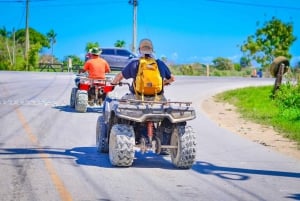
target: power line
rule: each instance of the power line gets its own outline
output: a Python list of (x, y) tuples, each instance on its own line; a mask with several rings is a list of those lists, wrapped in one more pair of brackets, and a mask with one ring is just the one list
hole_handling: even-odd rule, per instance
[[(123, 0), (116, 1), (104, 0), (101, 1), (99, 0), (85, 0), (87, 1), (81, 0), (77, 0), (79, 1), (73, 0), (68, 0), (63, 1), (57, 0), (31, 0), (29, 1), (35, 5), (44, 6), (54, 5), (59, 6), (72, 6), (91, 5), (98, 5), (117, 4), (121, 3), (125, 4), (127, 2)], [(0, 3), (8, 3), (13, 4), (20, 3), (24, 3), (27, 1), (25, 0), (0, 0)], [(46, 3), (44, 4), (39, 4), (37, 3)], [(46, 4), (48, 5), (45, 5)]]
[[(30, 2), (34, 4), (31, 5), (53, 7), (68, 6), (72, 6), (93, 5), (100, 5), (119, 4), (124, 4), (127, 2), (124, 0), (115, 1), (107, 0), (63, 0), (65, 1), (57, 0), (30, 0)], [(249, 2), (245, 2), (236, 0), (237, 1), (229, 0), (202, 0), (203, 1), (201, 2), (206, 1), (216, 3), (228, 4), (232, 5), (243, 6), (260, 7), (267, 8), (281, 9), (294, 10), (300, 10), (300, 7), (295, 7), (279, 5), (269, 4), (265, 4)], [(0, 0), (0, 4), (3, 3), (15, 4), (18, 3), (24, 3), (27, 1), (25, 0)], [(165, 1), (169, 1), (174, 3), (174, 0), (163, 0)], [(128, 3), (136, 1), (134, 0), (129, 0)], [(37, 3), (45, 3), (44, 5)], [(190, 3), (187, 0), (186, 3)], [(198, 0), (199, 3), (201, 0)], [(150, 0), (148, 1), (152, 1), (154, 0)], [(191, 2), (190, 5), (192, 6)]]

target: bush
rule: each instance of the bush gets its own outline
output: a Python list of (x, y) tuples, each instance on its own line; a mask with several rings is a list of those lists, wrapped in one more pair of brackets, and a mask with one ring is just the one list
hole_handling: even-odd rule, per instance
[(275, 97), (275, 101), (280, 110), (280, 116), (288, 120), (300, 120), (300, 84), (298, 80), (297, 84), (294, 85), (290, 82), (285, 83), (287, 84), (282, 84), (277, 92), (276, 91)]

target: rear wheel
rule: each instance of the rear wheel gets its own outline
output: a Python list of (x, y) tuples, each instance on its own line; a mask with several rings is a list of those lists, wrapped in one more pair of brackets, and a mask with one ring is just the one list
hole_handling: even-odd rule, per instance
[(97, 121), (96, 130), (96, 141), (97, 151), (100, 152), (104, 153), (108, 153), (108, 148), (109, 150), (106, 134), (107, 131), (103, 116), (99, 116)]
[(83, 113), (87, 111), (88, 99), (88, 93), (85, 91), (81, 90), (77, 90), (75, 104), (75, 109), (77, 112), (81, 112)]
[(196, 138), (194, 133), (191, 127), (180, 126), (176, 126), (174, 130), (173, 131), (171, 138), (171, 144), (172, 146), (176, 146), (178, 148), (172, 148), (170, 151), (172, 163), (178, 168), (187, 169), (191, 168), (195, 160), (196, 156)]
[(109, 146), (109, 159), (111, 164), (115, 166), (124, 166), (122, 167), (130, 166), (132, 165), (134, 157), (134, 150), (135, 140), (133, 127), (128, 125), (122, 124), (115, 124), (112, 128), (110, 133)]

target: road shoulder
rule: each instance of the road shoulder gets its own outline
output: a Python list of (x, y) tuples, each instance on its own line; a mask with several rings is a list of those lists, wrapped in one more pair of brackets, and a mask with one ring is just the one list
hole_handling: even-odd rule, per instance
[(226, 103), (220, 102), (216, 102), (213, 97), (209, 97), (204, 100), (201, 105), (203, 112), (219, 126), (231, 131), (232, 132), (247, 138), (255, 142), (287, 155), (300, 160), (300, 151), (297, 147), (297, 143), (285, 138), (277, 132), (270, 126), (261, 125), (242, 118), (233, 105)]

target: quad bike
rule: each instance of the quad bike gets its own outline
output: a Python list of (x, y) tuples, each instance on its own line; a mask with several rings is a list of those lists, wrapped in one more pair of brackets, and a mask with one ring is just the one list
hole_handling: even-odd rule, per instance
[[(115, 166), (132, 166), (134, 157), (136, 151), (143, 153), (150, 151), (159, 154), (169, 151), (173, 165), (178, 168), (187, 169), (191, 168), (195, 160), (196, 154), (196, 138), (191, 126), (187, 126), (187, 121), (196, 118), (195, 110), (191, 107), (191, 102), (160, 101), (150, 100), (140, 100), (133, 98), (136, 95), (129, 94), (119, 99), (113, 97), (109, 94), (104, 101), (103, 112), (98, 118), (96, 128), (96, 144), (98, 152), (109, 153), (109, 159), (111, 164)], [(118, 85), (129, 85), (128, 83), (122, 83)]]
[(78, 75), (78, 76), (75, 80), (75, 84), (77, 87), (72, 88), (70, 99), (70, 106), (76, 110), (77, 112), (81, 112), (83, 113), (87, 111), (87, 107), (90, 106), (101, 106), (108, 92), (112, 91), (114, 86), (110, 85), (111, 79), (94, 79), (88, 78), (85, 76)]

